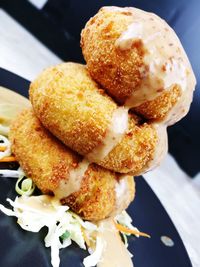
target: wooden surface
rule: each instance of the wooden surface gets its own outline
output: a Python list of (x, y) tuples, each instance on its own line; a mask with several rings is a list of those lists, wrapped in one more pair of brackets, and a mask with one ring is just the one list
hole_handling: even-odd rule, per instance
[[(161, 165), (155, 170), (144, 175), (146, 180), (154, 191), (164, 206), (175, 225), (183, 241), (188, 252), (194, 267), (200, 267), (200, 174), (194, 180), (189, 177), (181, 170), (169, 153)], [(44, 67), (58, 63), (61, 60), (56, 56), (10, 17), (2, 10), (0, 8), (0, 66), (13, 72), (27, 79), (32, 80)]]

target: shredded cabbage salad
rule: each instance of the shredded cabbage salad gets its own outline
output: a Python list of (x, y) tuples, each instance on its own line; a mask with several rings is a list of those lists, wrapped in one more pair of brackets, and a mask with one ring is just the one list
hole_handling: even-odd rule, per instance
[[(20, 197), (16, 197), (14, 201), (7, 199), (12, 208), (13, 209), (9, 209), (0, 204), (0, 210), (7, 215), (17, 217), (17, 222), (24, 230), (34, 232), (39, 232), (44, 226), (48, 227), (48, 232), (44, 240), (45, 246), (51, 248), (51, 263), (53, 267), (59, 267), (60, 262), (59, 253), (60, 249), (70, 246), (73, 240), (82, 249), (86, 250), (87, 248), (90, 255), (83, 260), (84, 267), (89, 267), (96, 266), (101, 257), (104, 245), (101, 239), (97, 235), (98, 229), (97, 225), (88, 221), (84, 221), (77, 215), (70, 211), (68, 206), (63, 206), (53, 198), (47, 195), (33, 196), (28, 196), (24, 195)], [(120, 216), (124, 224), (130, 225), (130, 217), (125, 211)], [(89, 242), (92, 246), (88, 247)]]
[[(33, 196), (35, 186), (32, 180), (26, 176), (22, 169), (20, 168), (17, 170), (0, 170), (0, 177), (5, 177), (17, 179), (15, 187), (16, 192), (21, 196), (16, 197), (14, 201), (10, 199), (7, 200), (11, 206), (11, 210), (0, 204), (0, 210), (5, 214), (9, 216), (13, 216), (17, 218), (17, 222), (24, 230), (34, 232), (39, 232), (42, 227), (48, 227), (48, 232), (44, 240), (45, 246), (51, 248), (51, 263), (53, 267), (59, 267), (60, 262), (59, 253), (60, 249), (70, 246), (73, 240), (82, 249), (86, 250), (87, 249), (90, 255), (83, 260), (84, 267), (89, 267), (96, 266), (99, 261), (100, 261), (104, 245), (102, 241), (97, 234), (100, 230), (96, 224), (83, 220), (76, 214), (71, 211), (68, 206), (62, 206), (59, 201), (47, 195)], [(0, 133), (5, 135), (0, 135), (0, 159), (11, 155), (11, 144), (6, 136), (9, 130), (5, 133), (0, 124)], [(116, 223), (139, 232), (136, 228), (132, 226), (132, 218), (124, 211), (119, 215), (117, 215), (114, 219)], [(128, 246), (127, 237), (128, 233), (121, 231), (126, 247)]]
[[(71, 245), (72, 241), (76, 242), (81, 249), (86, 249), (83, 231), (89, 235), (97, 230), (97, 226), (94, 224), (83, 220), (78, 216), (71, 213), (68, 206), (63, 206), (59, 203), (54, 201), (54, 199), (48, 196), (43, 195), (39, 196), (34, 196), (28, 197), (24, 195), (20, 197), (16, 197), (14, 201), (7, 199), (11, 206), (12, 206), (13, 210), (8, 209), (1, 205), (0, 206), (0, 210), (9, 216), (14, 216), (18, 218), (17, 223), (25, 230), (33, 232), (39, 232), (44, 226), (48, 226), (48, 233), (44, 240), (45, 246), (51, 248), (51, 262), (53, 267), (58, 267), (60, 262), (59, 253), (59, 249), (67, 247)], [(90, 255), (85, 260), (90, 263)], [(38, 203), (38, 205), (30, 205), (34, 203), (34, 204)], [(84, 266), (94, 266), (88, 264)], [(43, 209), (41, 209), (41, 205), (43, 205)]]
[(2, 151), (3, 149), (0, 150), (0, 159), (1, 159), (7, 156), (10, 156), (11, 154), (10, 142), (9, 142), (8, 138), (4, 137), (6, 136), (0, 135), (0, 147), (2, 148), (6, 148), (4, 149), (6, 150)]
[[(120, 224), (123, 225), (129, 229), (136, 230), (134, 231), (139, 233), (139, 230), (135, 227), (132, 225), (132, 219), (126, 211), (125, 210), (120, 214), (119, 214), (115, 217), (115, 221)], [(129, 236), (132, 234), (128, 233), (121, 232), (121, 234), (123, 238), (125, 246), (128, 248), (128, 243), (127, 236)], [(139, 235), (137, 234), (134, 235), (137, 237), (139, 237)]]

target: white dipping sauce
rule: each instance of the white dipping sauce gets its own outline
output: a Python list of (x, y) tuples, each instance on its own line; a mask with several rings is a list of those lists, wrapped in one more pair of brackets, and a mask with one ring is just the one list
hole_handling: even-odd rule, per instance
[(98, 262), (97, 267), (133, 267), (133, 264), (129, 253), (127, 249), (121, 240), (121, 239), (112, 219), (108, 219), (101, 221), (99, 224), (100, 229), (101, 229), (98, 234), (98, 237), (101, 238), (103, 243), (104, 243), (104, 247), (103, 251), (102, 256), (99, 263)]
[(112, 6), (109, 11), (118, 12), (123, 12), (127, 11), (132, 13), (132, 22), (128, 27), (126, 31), (122, 32), (121, 36), (115, 41), (115, 47), (121, 50), (131, 50), (135, 43), (140, 42), (140, 47), (143, 52), (143, 59), (144, 65), (140, 68), (141, 82), (134, 90), (131, 96), (127, 100), (125, 104), (129, 108), (138, 106), (147, 101), (152, 100), (161, 94), (164, 90), (168, 90), (175, 85), (179, 85), (182, 91), (193, 91), (195, 86), (196, 82), (190, 63), (180, 41), (173, 30), (167, 23), (156, 15), (139, 9), (134, 8), (112, 9)]
[(67, 180), (61, 180), (59, 185), (57, 189), (56, 189), (54, 193), (56, 198), (60, 199), (68, 197), (71, 194), (78, 191), (80, 189), (82, 180), (86, 171), (87, 171), (90, 162), (85, 159), (83, 161), (79, 163), (77, 167), (70, 170), (69, 175)]
[(108, 128), (107, 131), (105, 138), (103, 140), (102, 144), (96, 147), (93, 151), (86, 155), (87, 158), (92, 162), (97, 162), (104, 159), (115, 146), (120, 142), (128, 128), (128, 109), (127, 109), (123, 107), (120, 107), (115, 110), (113, 114), (112, 119)]

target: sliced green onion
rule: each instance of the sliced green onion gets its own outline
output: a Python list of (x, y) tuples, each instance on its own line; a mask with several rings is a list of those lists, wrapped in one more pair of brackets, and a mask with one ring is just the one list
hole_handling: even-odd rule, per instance
[(70, 233), (71, 232), (67, 231), (61, 235), (60, 238), (63, 240), (68, 239), (70, 237)]
[(16, 192), (20, 195), (24, 195), (29, 196), (33, 194), (31, 193), (33, 193), (35, 189), (35, 185), (32, 180), (33, 179), (27, 178), (24, 179), (24, 176), (20, 176), (22, 177), (19, 177), (16, 183), (15, 188)]

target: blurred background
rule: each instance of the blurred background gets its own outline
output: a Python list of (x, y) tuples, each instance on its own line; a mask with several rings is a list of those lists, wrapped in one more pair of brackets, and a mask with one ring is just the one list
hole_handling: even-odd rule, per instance
[(193, 262), (194, 266), (200, 266), (200, 246), (198, 245), (200, 241), (200, 235), (194, 233), (194, 228), (197, 232), (199, 228), (200, 211), (199, 207), (200, 203), (200, 159), (199, 155), (200, 147), (200, 95), (199, 91), (200, 71), (200, 0), (181, 0), (177, 1), (171, 0), (115, 0), (111, 1), (99, 0), (19, 0), (15, 1), (11, 0), (0, 0), (0, 67), (11, 71), (29, 80), (34, 79), (43, 68), (64, 61), (84, 62), (79, 43), (81, 30), (90, 17), (94, 15), (103, 5), (128, 6), (132, 6), (153, 12), (165, 19), (176, 32), (182, 43), (186, 51), (192, 65), (197, 80), (197, 84), (193, 102), (189, 114), (180, 122), (169, 128), (169, 151), (170, 153), (158, 169), (143, 176), (156, 193), (173, 220), (181, 236)]

